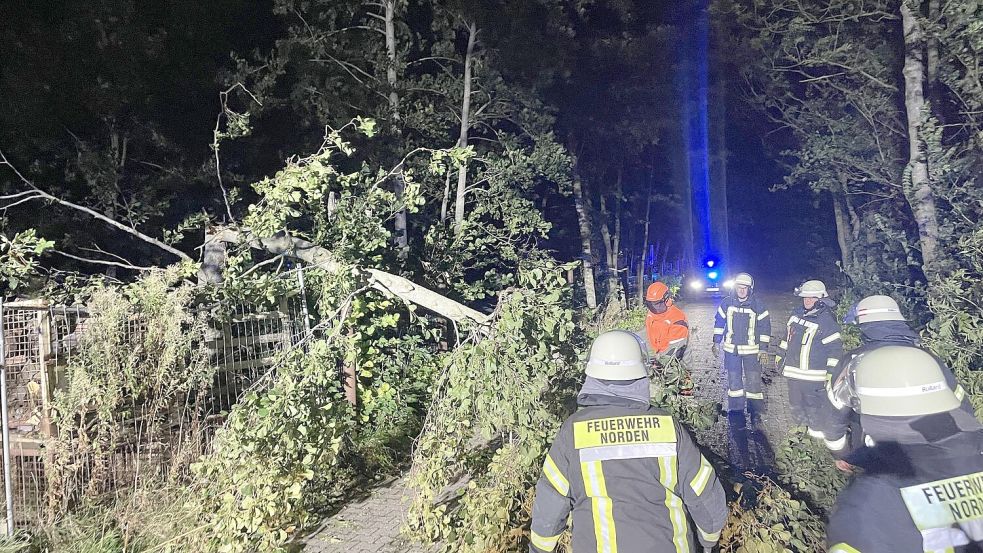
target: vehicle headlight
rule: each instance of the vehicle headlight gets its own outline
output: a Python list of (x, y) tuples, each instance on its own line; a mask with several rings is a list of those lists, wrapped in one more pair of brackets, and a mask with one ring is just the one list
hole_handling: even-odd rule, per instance
[(689, 285), (691, 289), (697, 290), (702, 288), (703, 286), (703, 282), (698, 280), (693, 280), (695, 281), (691, 281)]
[(723, 287), (728, 289), (733, 288), (734, 284), (734, 281), (732, 280), (728, 280), (723, 283)]

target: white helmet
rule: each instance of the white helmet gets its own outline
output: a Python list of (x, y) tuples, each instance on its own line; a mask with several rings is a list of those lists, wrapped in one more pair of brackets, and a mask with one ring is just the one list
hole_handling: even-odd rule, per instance
[(742, 272), (737, 275), (734, 280), (734, 286), (742, 285), (747, 286), (750, 288), (754, 288), (754, 281), (751, 275)]
[(834, 385), (831, 397), (835, 404), (851, 406), (862, 415), (897, 417), (921, 416), (949, 411), (960, 407), (960, 401), (949, 387), (938, 361), (931, 355), (920, 348), (905, 346), (885, 346), (859, 355), (847, 367), (847, 374)]
[(825, 284), (819, 280), (808, 280), (794, 290), (795, 295), (799, 297), (824, 298), (828, 297), (828, 293)]
[(899, 306), (895, 300), (888, 296), (882, 295), (874, 295), (862, 299), (849, 311), (845, 317), (844, 322), (851, 324), (856, 324), (883, 321), (905, 321)]
[(587, 376), (604, 380), (628, 381), (647, 377), (647, 360), (641, 343), (638, 337), (633, 333), (621, 330), (616, 330), (603, 333), (596, 338), (592, 344), (589, 358), (587, 362), (586, 371)]

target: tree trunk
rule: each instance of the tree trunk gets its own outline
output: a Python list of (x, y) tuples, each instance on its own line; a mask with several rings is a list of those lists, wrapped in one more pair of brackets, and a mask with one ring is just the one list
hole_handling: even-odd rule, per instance
[[(386, 73), (389, 87), (388, 99), (391, 115), (396, 132), (400, 133), (399, 125), (401, 120), (399, 108), (399, 97), (396, 89), (397, 79), (397, 56), (395, 30), (395, 8), (396, 0), (384, 0), (384, 18), (385, 36), (388, 59), (388, 65)], [(395, 240), (399, 257), (405, 258), (408, 254), (407, 212), (404, 206), (396, 213), (394, 222)], [(398, 202), (402, 200), (405, 190), (405, 175), (401, 166), (393, 177), (393, 188)]]
[[(935, 32), (931, 32), (926, 45), (927, 63), (927, 86), (929, 99), (934, 102), (936, 100), (939, 65), (939, 40)], [(928, 21), (933, 25), (938, 25), (940, 16), (940, 0), (928, 0)]]
[(909, 160), (910, 186), (906, 187), (905, 192), (912, 209), (919, 232), (923, 269), (927, 276), (933, 272), (936, 262), (939, 231), (933, 192), (931, 186), (927, 161), (922, 146), (920, 135), (921, 122), (925, 105), (924, 93), (925, 69), (923, 53), (923, 32), (907, 0), (900, 5), (905, 45), (905, 59), (903, 70), (905, 85), (905, 105), (908, 124)]
[[(417, 284), (401, 276), (370, 268), (356, 268), (370, 287), (387, 295), (399, 297), (405, 301), (419, 306), (460, 324), (466, 323), (487, 324), (489, 316)], [(318, 268), (331, 272), (336, 272), (340, 270), (351, 271), (352, 267), (347, 267), (337, 261), (330, 250), (281, 231), (275, 236), (263, 237), (252, 235), (248, 230), (240, 231), (225, 229), (216, 238), (228, 242), (237, 242), (242, 241), (257, 249), (261, 249), (275, 255), (286, 255), (303, 261), (313, 268)]]
[(216, 229), (210, 227), (205, 229), (202, 250), (202, 261), (198, 275), (198, 280), (200, 285), (210, 284), (215, 285), (220, 285), (224, 280), (224, 270), (227, 260), (227, 242), (221, 239), (221, 231), (216, 232)]
[(593, 309), (597, 308), (597, 301), (593, 270), (593, 256), (591, 244), (592, 236), (589, 215), (586, 208), (582, 181), (576, 166), (574, 166), (573, 175), (573, 188), (582, 246), (584, 288), (588, 308)]
[(448, 167), (445, 177), (445, 185), (441, 208), (441, 215), (440, 220), (442, 227), (446, 224), (448, 212), (451, 181), (451, 171)]
[(655, 172), (653, 168), (646, 191), (646, 203), (644, 224), (643, 237), (641, 248), (641, 252), (642, 256), (638, 271), (638, 296), (640, 305), (644, 301), (645, 291), (645, 263), (647, 254), (649, 237), (650, 221), (649, 222), (652, 193), (652, 183), (654, 180)]
[(831, 192), (835, 219), (837, 240), (840, 247), (842, 268), (846, 270), (849, 265), (851, 258), (851, 230), (847, 210), (845, 204), (845, 199), (836, 192)]
[[(470, 121), (472, 76), (473, 54), (477, 32), (477, 28), (475, 22), (468, 25), (468, 39), (464, 69), (464, 87), (461, 112), (461, 123), (458, 147), (463, 149), (467, 146)], [(459, 169), (455, 208), (455, 234), (458, 235), (462, 232), (465, 213), (465, 198), (467, 178), (467, 165), (463, 164)]]
[(852, 243), (857, 244), (860, 239), (860, 235), (862, 228), (860, 217), (852, 203), (849, 195), (844, 195), (844, 201), (849, 217), (850, 225), (851, 229)]
[(602, 222), (599, 229), (601, 234), (602, 242), (604, 250), (605, 265), (609, 271), (613, 269), (613, 264), (611, 255), (612, 249), (611, 215), (608, 209), (608, 199), (602, 194), (600, 198), (600, 202)]
[(620, 221), (619, 217), (620, 207), (620, 199), (623, 175), (623, 169), (618, 167), (614, 193), (614, 206), (612, 210), (610, 198), (602, 194), (600, 199), (603, 222), (600, 227), (604, 247), (607, 272), (606, 277), (608, 300), (609, 304), (618, 292), (619, 284), (618, 265), (618, 252), (620, 244)]
[(610, 293), (619, 295), (623, 297), (626, 308), (627, 306), (627, 287), (623, 285), (625, 280), (621, 278), (620, 269), (619, 258), (621, 239), (621, 201), (623, 186), (623, 167), (619, 167), (617, 174), (614, 202), (612, 214), (614, 227), (611, 238), (611, 248), (608, 253), (610, 275), (609, 280), (610, 284), (609, 289)]

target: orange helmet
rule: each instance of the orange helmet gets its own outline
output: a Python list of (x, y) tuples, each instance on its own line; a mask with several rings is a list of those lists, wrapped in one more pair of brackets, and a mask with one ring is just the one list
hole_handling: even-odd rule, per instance
[(659, 302), (668, 299), (670, 293), (667, 284), (657, 281), (651, 284), (647, 289), (645, 299), (646, 301)]

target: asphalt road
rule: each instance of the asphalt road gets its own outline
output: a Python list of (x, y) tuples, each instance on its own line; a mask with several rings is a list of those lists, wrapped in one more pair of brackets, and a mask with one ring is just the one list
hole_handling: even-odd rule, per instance
[[(765, 399), (765, 411), (760, 428), (752, 428), (750, 422), (741, 417), (721, 415), (712, 427), (696, 434), (697, 440), (704, 446), (730, 461), (734, 466), (760, 473), (768, 473), (774, 460), (773, 447), (784, 439), (793, 425), (788, 403), (787, 388), (784, 378), (779, 375), (774, 360), (774, 349), (784, 337), (787, 321), (795, 300), (791, 295), (762, 294), (761, 298), (771, 314), (772, 328), (771, 352), (763, 366), (763, 387)], [(694, 395), (726, 405), (726, 386), (727, 380), (722, 358), (714, 356), (711, 351), (714, 317), (719, 299), (683, 300), (679, 305), (687, 315), (691, 331), (690, 341), (683, 361), (689, 370), (696, 387)]]

